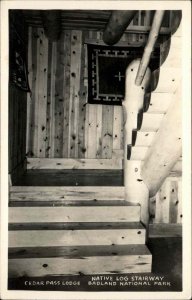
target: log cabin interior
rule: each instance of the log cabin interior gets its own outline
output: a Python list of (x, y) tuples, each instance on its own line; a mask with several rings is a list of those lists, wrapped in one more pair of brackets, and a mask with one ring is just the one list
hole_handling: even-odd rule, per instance
[(182, 231), (182, 210), (181, 187), (182, 168), (181, 103), (181, 30), (182, 18), (181, 11), (119, 11), (97, 10), (9, 10), (10, 51), (9, 100), (9, 261), (9, 278), (58, 276), (104, 274), (119, 274), (156, 272), (153, 258), (156, 254), (150, 243), (151, 239), (157, 237), (163, 239), (180, 238)]

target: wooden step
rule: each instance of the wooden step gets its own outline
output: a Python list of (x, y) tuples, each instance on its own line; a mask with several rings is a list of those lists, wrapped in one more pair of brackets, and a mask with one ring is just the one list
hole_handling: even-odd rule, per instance
[(124, 191), (124, 186), (119, 187), (115, 187), (111, 186), (110, 187), (104, 186), (70, 186), (66, 187), (50, 186), (42, 187), (44, 186), (12, 186), (10, 189), (10, 200), (18, 201), (35, 200), (41, 201), (60, 200), (100, 200), (124, 200), (125, 196)]
[(155, 132), (151, 132), (137, 131), (133, 131), (133, 135), (132, 146), (139, 146), (146, 147), (150, 146), (152, 142), (155, 135)]
[(44, 169), (42, 170), (49, 169), (58, 169), (63, 170), (67, 169), (68, 171), (69, 169), (76, 170), (74, 169), (87, 170), (91, 169), (104, 170), (102, 169), (112, 170), (117, 169), (117, 170), (122, 168), (122, 163), (121, 159), (117, 158), (107, 159), (82, 159), (60, 158), (27, 158), (27, 169)]
[(140, 127), (138, 131), (146, 132), (156, 132), (160, 127), (160, 125), (163, 119), (164, 115), (164, 114), (149, 113), (147, 112), (143, 114), (141, 127)]
[(38, 229), (36, 230), (33, 229), (33, 224), (25, 230), (17, 230), (18, 226), (14, 227), (13, 223), (11, 227), (12, 229), (9, 233), (9, 247), (37, 247), (41, 245), (42, 247), (57, 246), (64, 246), (87, 245), (105, 245), (118, 244), (116, 245), (125, 244), (145, 244), (145, 228), (139, 223), (129, 223), (131, 222), (121, 225), (123, 223), (90, 223), (81, 225), (75, 223), (73, 224), (63, 224), (63, 229), (56, 230), (56, 229), (52, 230), (51, 222), (48, 226), (48, 230), (41, 230), (41, 225), (38, 224)]
[(102, 246), (56, 247), (43, 247), (35, 248), (37, 247), (21, 248), (23, 247), (9, 249), (9, 258), (8, 269), (9, 275), (11, 278), (24, 276), (31, 277), (36, 276), (61, 275), (102, 274), (115, 274), (132, 273), (151, 272), (152, 257), (149, 251), (145, 245), (116, 245), (106, 246)]
[(150, 103), (147, 112), (150, 113), (158, 113), (163, 114), (161, 113), (166, 113), (172, 99), (173, 94), (171, 93), (162, 93), (154, 91), (151, 95)]
[(86, 205), (81, 206), (81, 202), (79, 202), (78, 206), (76, 205), (56, 207), (46, 207), (42, 206), (36, 207), (9, 207), (9, 223), (32, 223), (36, 222), (40, 223), (49, 222), (138, 222), (140, 219), (140, 206), (127, 203), (122, 204), (117, 201), (113, 202), (113, 205), (103, 205), (101, 201), (95, 201), (95, 205), (89, 205), (88, 201)]
[(145, 157), (148, 149), (148, 147), (144, 146), (130, 146), (128, 150), (128, 159), (131, 160), (144, 160)]
[[(180, 83), (181, 73), (181, 69), (179, 68), (173, 67), (162, 65), (160, 72), (158, 84), (155, 91), (161, 93), (174, 93), (178, 87), (179, 83)], [(168, 60), (169, 58), (166, 59), (167, 64), (168, 64)], [(178, 58), (179, 60), (179, 57)]]

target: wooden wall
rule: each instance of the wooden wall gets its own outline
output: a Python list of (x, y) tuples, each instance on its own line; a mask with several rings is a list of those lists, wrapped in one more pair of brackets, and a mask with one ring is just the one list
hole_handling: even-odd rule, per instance
[[(26, 127), (27, 105), (27, 93), (21, 90), (14, 85), (9, 83), (9, 133), (8, 131), (9, 137), (9, 174), (11, 174), (11, 178), (13, 182), (17, 180), (17, 177), (21, 175), (25, 171), (26, 165)], [(10, 11), (10, 21), (13, 25), (23, 41), (26, 46), (27, 44), (27, 34), (25, 25), (23, 20), (23, 16), (19, 12), (15, 11)], [(27, 53), (27, 46), (26, 48), (26, 55)]]
[[(86, 41), (99, 42), (102, 40), (102, 32), (92, 31), (68, 30), (63, 31), (60, 39), (56, 42), (50, 42), (45, 36), (42, 28), (29, 27), (29, 49), (28, 53), (29, 69), (29, 80), (32, 92), (31, 96), (28, 97), (27, 151), (29, 157), (52, 158), (112, 158), (113, 154), (113, 150), (118, 150), (123, 149), (123, 137), (122, 108), (117, 106), (97, 105), (87, 104), (87, 54)], [(147, 34), (124, 34), (121, 41), (134, 45), (141, 45), (146, 42)]]
[(22, 164), (24, 163), (26, 155), (26, 140), (25, 136), (26, 132), (26, 123), (27, 97), (26, 93), (13, 86), (10, 86), (9, 91), (9, 173), (11, 173), (18, 167)]
[(167, 177), (163, 184), (158, 192), (155, 197), (150, 198), (150, 204), (149, 208), (150, 216), (150, 223), (174, 223), (174, 224), (178, 223), (182, 223), (182, 217), (183, 219), (182, 210), (182, 181), (181, 177)]

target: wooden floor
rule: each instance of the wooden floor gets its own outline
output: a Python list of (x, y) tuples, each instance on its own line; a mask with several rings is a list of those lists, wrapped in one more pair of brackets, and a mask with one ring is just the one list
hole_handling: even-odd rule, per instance
[(14, 185), (21, 186), (123, 186), (123, 170), (28, 170), (18, 181), (14, 183)]

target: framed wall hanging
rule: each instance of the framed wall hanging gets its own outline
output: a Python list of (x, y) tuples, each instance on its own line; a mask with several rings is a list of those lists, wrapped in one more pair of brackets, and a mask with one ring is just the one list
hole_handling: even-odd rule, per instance
[[(127, 67), (131, 61), (137, 58), (141, 58), (143, 54), (144, 48), (132, 47), (113, 47), (94, 45), (88, 45), (88, 103), (98, 104), (121, 105), (124, 97), (125, 87), (125, 72)], [(156, 48), (152, 55), (150, 66), (151, 69), (156, 69), (159, 65), (159, 48)]]

